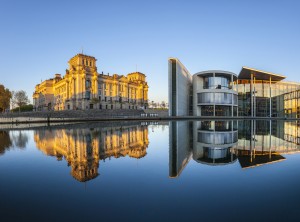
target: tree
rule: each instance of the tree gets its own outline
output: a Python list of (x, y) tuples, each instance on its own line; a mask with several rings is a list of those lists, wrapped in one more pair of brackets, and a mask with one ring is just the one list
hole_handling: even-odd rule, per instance
[(12, 109), (11, 108), (11, 112), (21, 112), (19, 111), (23, 112), (26, 112), (33, 111), (33, 105), (31, 104), (27, 104), (29, 105), (23, 105), (23, 106)]
[(17, 91), (13, 93), (13, 103), (17, 105), (19, 108), (19, 112), (21, 108), (21, 106), (27, 105), (30, 102), (27, 95), (25, 91), (21, 90), (19, 91)]
[(8, 107), (9, 109), (10, 101), (10, 100), (12, 96), (11, 92), (6, 88), (2, 85), (0, 85), (0, 112), (4, 112)]

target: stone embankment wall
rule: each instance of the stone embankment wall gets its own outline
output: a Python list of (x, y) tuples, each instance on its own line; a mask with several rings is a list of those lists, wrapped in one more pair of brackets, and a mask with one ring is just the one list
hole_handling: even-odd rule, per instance
[(147, 109), (143, 111), (148, 115), (152, 116), (152, 115), (160, 117), (168, 117), (169, 115), (168, 110), (166, 109)]
[(12, 113), (8, 113), (0, 114), (0, 124), (11, 123), (15, 123), (38, 122), (59, 122), (75, 120), (80, 120), (85, 121), (83, 120), (104, 119), (135, 118), (160, 117), (164, 117), (168, 115), (168, 111), (154, 110), (69, 110), (65, 111), (48, 111), (30, 112)]

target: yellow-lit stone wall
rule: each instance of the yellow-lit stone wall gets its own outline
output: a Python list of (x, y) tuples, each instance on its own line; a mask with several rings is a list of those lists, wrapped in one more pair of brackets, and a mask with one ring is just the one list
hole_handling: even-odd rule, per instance
[(60, 74), (56, 74), (55, 78), (47, 80), (36, 86), (33, 96), (35, 110), (65, 110), (88, 109), (145, 109), (148, 105), (148, 86), (146, 81), (146, 77), (143, 73), (137, 72), (128, 74), (127, 76), (114, 74), (113, 75), (105, 74), (97, 72), (96, 60), (95, 57), (80, 54), (78, 54), (69, 60), (69, 69), (67, 69), (64, 77), (62, 78)]

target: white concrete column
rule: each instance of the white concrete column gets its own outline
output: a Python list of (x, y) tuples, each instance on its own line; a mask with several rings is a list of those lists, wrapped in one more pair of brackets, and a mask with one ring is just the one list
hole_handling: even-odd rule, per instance
[(251, 105), (250, 103), (251, 107), (251, 117), (253, 117), (253, 73), (251, 73), (250, 88), (250, 94), (251, 96), (250, 101)]
[(254, 108), (253, 109), (253, 113), (254, 115), (252, 116), (256, 117), (256, 87), (255, 89), (256, 85), (256, 77), (254, 77), (253, 86), (253, 104)]
[[(216, 112), (215, 108), (216, 110), (215, 100), (215, 92), (213, 95), (214, 102), (213, 100), (214, 111), (213, 109), (214, 113), (213, 117), (214, 116), (215, 118), (216, 114), (215, 110)], [(215, 84), (215, 73), (213, 73), (213, 86), (216, 87)]]
[(269, 104), (270, 108), (269, 106), (270, 110), (270, 117), (272, 117), (272, 105), (271, 90), (272, 90), (271, 83), (272, 79), (271, 81), (271, 77), (270, 76), (269, 83), (269, 90), (270, 90), (269, 94), (270, 92), (269, 96), (269, 100), (270, 106)]
[[(231, 95), (231, 109), (232, 107), (231, 112), (233, 118), (234, 115), (233, 113), (233, 109), (234, 105), (233, 107), (234, 100), (234, 96), (232, 92)], [(231, 75), (231, 89), (233, 92), (233, 75)]]
[(271, 148), (272, 150), (271, 145), (272, 141), (271, 138), (272, 126), (272, 122), (273, 121), (269, 120), (269, 128), (270, 126), (269, 133), (269, 154), (271, 159)]

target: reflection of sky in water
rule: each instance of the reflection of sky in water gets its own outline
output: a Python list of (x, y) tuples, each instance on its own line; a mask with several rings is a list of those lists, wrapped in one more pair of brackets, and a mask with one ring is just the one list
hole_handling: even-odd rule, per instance
[[(147, 221), (160, 220), (181, 221), (185, 220), (196, 221), (288, 221), (296, 218), (300, 201), (298, 186), (300, 182), (300, 154), (282, 154), (284, 161), (264, 165), (243, 170), (238, 160), (230, 164), (222, 165), (210, 165), (198, 163), (190, 156), (179, 176), (175, 178), (169, 178), (170, 168), (173, 160), (171, 154), (172, 150), (169, 138), (169, 126), (147, 126), (149, 144), (146, 150), (146, 155), (142, 158), (134, 158), (127, 155), (123, 157), (99, 160), (98, 176), (84, 183), (79, 182), (70, 175), (71, 168), (64, 157), (60, 162), (56, 157), (49, 157), (36, 147), (34, 136), (37, 131), (21, 131), (28, 139), (25, 148), (16, 147), (5, 150), (4, 154), (0, 156), (0, 169), (1, 186), (0, 193), (1, 221), (7, 221), (8, 218), (16, 220), (26, 219), (47, 221), (72, 220), (77, 221), (97, 219), (108, 220)], [(10, 131), (9, 136), (19, 135), (19, 131)], [(184, 159), (178, 156), (178, 160)]]

